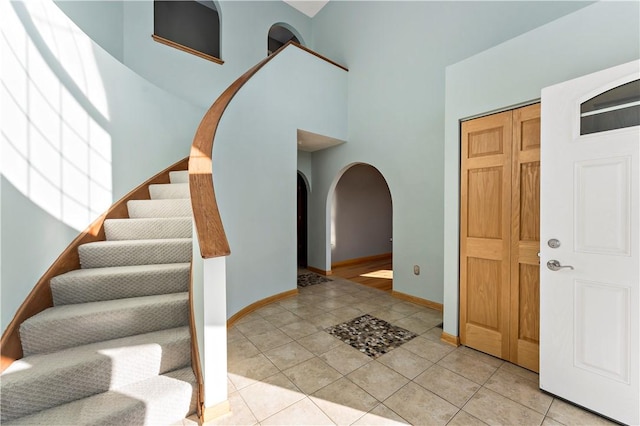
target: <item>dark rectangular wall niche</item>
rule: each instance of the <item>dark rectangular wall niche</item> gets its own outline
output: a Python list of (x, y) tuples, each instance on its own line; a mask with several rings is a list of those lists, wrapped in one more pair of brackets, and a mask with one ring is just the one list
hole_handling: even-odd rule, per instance
[(220, 28), (218, 12), (206, 6), (194, 1), (154, 1), (154, 34), (214, 57), (220, 58), (220, 48), (219, 38)]

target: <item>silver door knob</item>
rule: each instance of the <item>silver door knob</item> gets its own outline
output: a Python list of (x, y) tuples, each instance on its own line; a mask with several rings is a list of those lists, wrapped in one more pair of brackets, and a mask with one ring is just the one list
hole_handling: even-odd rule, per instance
[(548, 245), (549, 247), (554, 249), (559, 248), (561, 244), (559, 240), (554, 238), (549, 240), (548, 241)]
[(573, 270), (574, 268), (573, 266), (569, 265), (561, 265), (559, 261), (557, 260), (549, 260), (547, 263), (548, 270), (557, 271), (562, 269), (565, 268)]

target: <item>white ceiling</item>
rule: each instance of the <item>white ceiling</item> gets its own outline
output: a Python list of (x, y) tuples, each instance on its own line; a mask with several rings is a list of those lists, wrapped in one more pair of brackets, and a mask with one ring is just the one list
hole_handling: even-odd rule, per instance
[(345, 141), (314, 133), (298, 129), (297, 132), (298, 146), (298, 150), (308, 152), (313, 152), (335, 146), (345, 143)]
[(329, 0), (282, 0), (286, 3), (303, 13), (312, 18), (327, 4)]

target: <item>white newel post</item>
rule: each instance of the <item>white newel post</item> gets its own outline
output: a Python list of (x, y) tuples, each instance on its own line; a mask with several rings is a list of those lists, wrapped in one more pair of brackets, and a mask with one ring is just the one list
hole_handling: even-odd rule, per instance
[(226, 301), (226, 257), (203, 259), (200, 254), (200, 249), (197, 239), (197, 233), (194, 224), (193, 235), (193, 305), (196, 333), (204, 385), (204, 416), (206, 420), (228, 412), (227, 393), (227, 354)]

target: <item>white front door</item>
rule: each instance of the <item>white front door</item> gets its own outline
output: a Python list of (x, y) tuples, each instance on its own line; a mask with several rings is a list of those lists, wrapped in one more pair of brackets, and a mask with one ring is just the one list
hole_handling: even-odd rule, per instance
[[(640, 112), (640, 98), (633, 94), (639, 83), (627, 84), (624, 89), (611, 90), (640, 79), (640, 62), (629, 63), (547, 88), (542, 91), (541, 134), (541, 157), (540, 382), (541, 389), (623, 423), (640, 424), (640, 316), (639, 203), (640, 185), (639, 164), (640, 126), (634, 121)], [(627, 96), (619, 96), (621, 90)]]

